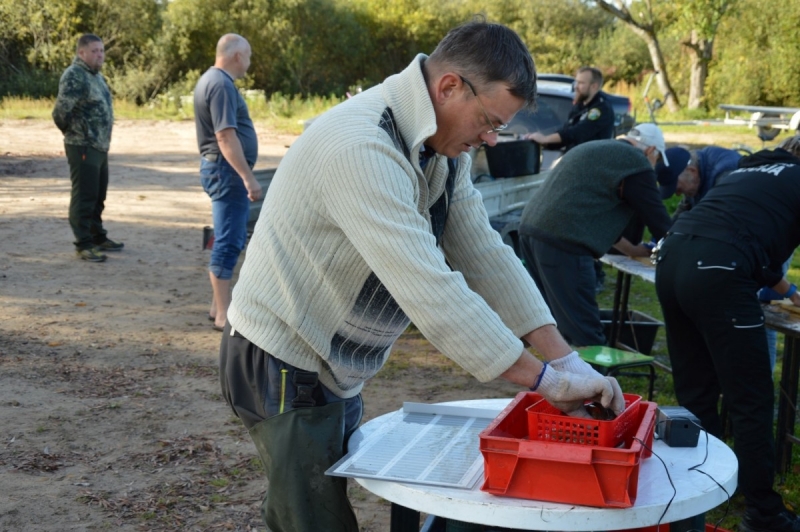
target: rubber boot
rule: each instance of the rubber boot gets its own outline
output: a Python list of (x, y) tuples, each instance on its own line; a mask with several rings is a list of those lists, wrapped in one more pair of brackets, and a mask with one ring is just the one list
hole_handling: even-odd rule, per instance
[(326, 476), (325, 471), (344, 456), (345, 402), (336, 402), (324, 406), (294, 409), (264, 420), (252, 427), (249, 431), (264, 466), (269, 484), (261, 509), (262, 518), (270, 532), (358, 532), (358, 526), (354, 512), (347, 496), (347, 478)]

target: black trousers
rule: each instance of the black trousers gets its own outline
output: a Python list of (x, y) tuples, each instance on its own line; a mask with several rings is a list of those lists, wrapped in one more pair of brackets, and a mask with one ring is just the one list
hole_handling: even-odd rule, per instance
[(784, 508), (781, 497), (773, 488), (775, 460), (773, 430), (774, 389), (768, 351), (764, 315), (755, 295), (759, 287), (753, 276), (755, 266), (734, 246), (717, 240), (678, 234), (668, 236), (659, 254), (656, 273), (656, 290), (663, 312), (677, 401), (694, 414), (710, 434), (720, 437), (723, 429), (718, 412), (720, 392), (728, 409), (733, 428), (734, 448), (739, 467), (738, 486), (748, 505), (766, 514), (774, 514)]
[(80, 146), (65, 144), (65, 150), (70, 168), (71, 190), (71, 198), (69, 210), (69, 220), (75, 239), (74, 244), (78, 250), (87, 249), (106, 240), (106, 232), (102, 224), (102, 216), (109, 181), (108, 162), (108, 154), (87, 146)]
[(523, 257), (527, 268), (543, 296), (557, 323), (557, 328), (570, 344), (578, 346), (606, 345), (606, 340), (596, 299), (596, 274), (593, 257), (589, 255), (578, 255), (565, 252), (531, 236), (520, 236), (520, 243)]

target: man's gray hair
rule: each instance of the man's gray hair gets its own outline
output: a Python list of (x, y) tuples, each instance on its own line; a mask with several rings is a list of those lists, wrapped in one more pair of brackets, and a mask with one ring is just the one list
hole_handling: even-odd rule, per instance
[(785, 139), (778, 147), (788, 152), (797, 157), (800, 157), (800, 134), (799, 134), (792, 137)]
[(217, 43), (216, 54), (217, 57), (223, 57), (230, 58), (237, 52), (244, 50), (248, 44), (246, 39), (240, 35), (231, 33), (222, 36)]
[(429, 57), (430, 62), (453, 70), (479, 86), (495, 82), (503, 82), (509, 84), (509, 90), (514, 96), (524, 100), (526, 108), (534, 109), (536, 99), (536, 71), (533, 59), (526, 46), (515, 32), (506, 26), (487, 22), (480, 16), (473, 20), (450, 30)]

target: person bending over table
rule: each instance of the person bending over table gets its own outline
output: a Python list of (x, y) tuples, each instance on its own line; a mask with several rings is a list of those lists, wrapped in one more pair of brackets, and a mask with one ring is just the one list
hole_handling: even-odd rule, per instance
[[(551, 149), (559, 149), (565, 153), (570, 149), (584, 142), (614, 138), (615, 119), (613, 107), (606, 94), (602, 92), (603, 80), (602, 72), (598, 68), (587, 66), (581, 66), (577, 71), (575, 76), (573, 105), (568, 116), (567, 122), (556, 132), (546, 135), (537, 131), (523, 136), (523, 138), (532, 140)], [(605, 275), (600, 261), (596, 260), (594, 264), (597, 276), (597, 288), (602, 289)]]
[[(667, 156), (672, 163), (669, 168), (660, 163), (656, 167), (657, 178), (662, 196), (665, 200), (676, 194), (683, 197), (672, 216), (673, 222), (684, 212), (691, 210), (706, 194), (714, 186), (722, 181), (726, 175), (737, 168), (742, 155), (738, 151), (714, 146), (708, 146), (702, 149), (689, 151), (681, 147), (667, 148)], [(770, 360), (770, 367), (773, 372), (777, 358), (777, 331), (767, 329), (767, 337)], [(782, 298), (780, 294), (775, 293), (767, 287), (762, 287), (759, 291), (759, 298), (763, 301)], [(782, 275), (786, 274), (791, 262), (791, 257), (782, 265)]]
[(656, 292), (662, 308), (677, 400), (697, 417), (705, 430), (717, 437), (722, 436), (723, 428), (718, 411), (719, 396), (722, 392), (732, 424), (735, 451), (739, 464), (739, 488), (746, 501), (746, 511), (739, 529), (743, 532), (800, 532), (800, 518), (785, 507), (780, 495), (774, 490), (773, 379), (770, 369), (764, 316), (756, 295), (760, 286), (768, 286), (800, 307), (800, 292), (781, 275), (781, 265), (800, 243), (800, 136), (795, 136), (773, 151), (765, 150), (741, 159), (739, 167), (709, 191), (704, 199), (678, 219), (658, 251), (656, 273)]
[(673, 221), (684, 212), (691, 210), (707, 193), (729, 173), (738, 168), (738, 164), (742, 156), (738, 151), (714, 146), (708, 146), (702, 149), (689, 151), (681, 147), (675, 147), (667, 149), (666, 153), (672, 164), (668, 167), (660, 163), (656, 166), (656, 173), (662, 198), (666, 200), (676, 194), (682, 197), (673, 215)]
[[(507, 27), (477, 20), (451, 30), (430, 56), (418, 55), (405, 70), (323, 114), (297, 140), (280, 163), (266, 195), (233, 296), (220, 349), (220, 376), (224, 397), (250, 431), (271, 485), (261, 509), (266, 525), (272, 532), (356, 532), (359, 527), (346, 495), (346, 479), (326, 476), (324, 472), (345, 454), (347, 440), (361, 420), (361, 387), (385, 364), (392, 344), (412, 322), (440, 351), (483, 382), (499, 377), (535, 390), (564, 412), (580, 414), (585, 399), (596, 398), (617, 412), (624, 410), (624, 398), (616, 380), (604, 378), (582, 361), (557, 332), (551, 314), (519, 259), (490, 226), (480, 193), (471, 186), (469, 148), (485, 143), (495, 145), (498, 134), (519, 110), (534, 103), (537, 82), (534, 63), (523, 41)], [(528, 343), (550, 363), (546, 365), (525, 348)]]
[(567, 152), (523, 210), (519, 231), (521, 248), (526, 265), (554, 315), (560, 332), (571, 344), (579, 346), (606, 345), (606, 340), (596, 299), (596, 275), (593, 262), (605, 254), (612, 246), (629, 256), (649, 256), (650, 249), (642, 244), (634, 245), (621, 235), (636, 214), (658, 240), (665, 235), (670, 225), (670, 220), (657, 188), (654, 167), (666, 149), (661, 129), (652, 124), (639, 124), (621, 139), (592, 141), (578, 146)]

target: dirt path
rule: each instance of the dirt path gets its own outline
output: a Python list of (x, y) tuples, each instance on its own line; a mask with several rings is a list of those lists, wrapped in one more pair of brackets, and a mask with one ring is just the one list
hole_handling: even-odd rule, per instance
[[(216, 363), (219, 337), (206, 318), (210, 296), (206, 270), (208, 251), (202, 250), (202, 227), (210, 224), (210, 202), (199, 185), (194, 127), (192, 122), (121, 121), (116, 124), (110, 155), (111, 180), (104, 218), (110, 237), (126, 242), (125, 250), (99, 265), (76, 260), (67, 215), (70, 186), (60, 133), (47, 121), (0, 121), (0, 394), (0, 531), (112, 530), (125, 531), (262, 530), (258, 509), (265, 484), (251, 439), (220, 397)], [(403, 400), (431, 402), (480, 397), (511, 397), (518, 389), (500, 383), (481, 385), (444, 359), (424, 340), (409, 332), (398, 344), (388, 366), (365, 388), (366, 419), (400, 408)], [(388, 531), (389, 505), (351, 482), (351, 496), (363, 531)], [(295, 137), (275, 135), (257, 125), (260, 142), (259, 167), (275, 166)]]

